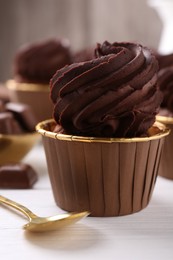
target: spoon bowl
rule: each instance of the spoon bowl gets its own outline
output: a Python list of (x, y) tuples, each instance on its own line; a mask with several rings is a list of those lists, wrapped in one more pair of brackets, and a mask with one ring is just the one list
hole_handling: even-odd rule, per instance
[(1, 195), (0, 196), (0, 203), (5, 204), (18, 210), (28, 217), (29, 221), (28, 223), (23, 226), (24, 229), (28, 231), (36, 232), (40, 232), (51, 231), (57, 230), (72, 224), (89, 215), (89, 211), (85, 211), (77, 213), (73, 212), (74, 213), (66, 213), (48, 217), (40, 217), (34, 214), (34, 213), (24, 206), (5, 197)]
[(44, 217), (40, 217), (32, 218), (33, 219), (23, 226), (24, 229), (29, 231), (36, 232), (50, 231), (57, 230), (61, 228), (65, 227), (72, 224), (89, 215), (90, 214), (86, 211), (87, 212), (73, 213), (67, 213), (59, 215), (52, 216), (43, 218)]

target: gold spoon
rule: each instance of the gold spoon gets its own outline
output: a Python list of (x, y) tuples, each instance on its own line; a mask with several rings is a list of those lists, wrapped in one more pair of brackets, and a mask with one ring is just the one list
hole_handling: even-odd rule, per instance
[(82, 212), (78, 213), (66, 213), (48, 217), (39, 217), (29, 210), (29, 209), (22, 205), (9, 199), (4, 197), (5, 196), (0, 195), (0, 202), (7, 205), (12, 207), (18, 210), (28, 217), (29, 221), (28, 223), (23, 226), (24, 229), (29, 231), (36, 232), (53, 231), (72, 224), (89, 215), (89, 212), (87, 211)]

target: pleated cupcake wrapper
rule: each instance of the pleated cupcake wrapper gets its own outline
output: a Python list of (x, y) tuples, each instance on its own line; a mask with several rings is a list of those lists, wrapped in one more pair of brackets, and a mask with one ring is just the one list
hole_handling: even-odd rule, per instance
[(9, 80), (6, 84), (9, 90), (10, 99), (14, 102), (18, 102), (28, 104), (31, 108), (36, 117), (37, 121), (38, 122), (39, 122), (46, 119), (51, 117), (52, 115), (53, 106), (52, 105), (49, 98), (49, 85), (34, 84), (28, 83), (18, 83), (13, 80)]
[(169, 117), (158, 116), (157, 118), (158, 120), (159, 121), (165, 124), (169, 127), (171, 131), (169, 135), (165, 140), (165, 142), (163, 148), (161, 159), (161, 161), (159, 169), (159, 175), (168, 179), (169, 179), (173, 180), (173, 118)]
[(47, 161), (48, 170), (56, 203), (61, 208), (68, 211), (80, 211), (87, 210), (91, 212), (91, 216), (118, 216), (130, 214), (137, 212), (146, 207), (150, 200), (156, 180), (159, 166), (161, 151), (164, 140), (161, 136), (160, 138), (141, 142), (121, 142), (98, 142), (75, 141), (61, 140), (50, 137), (48, 133), (43, 133), (43, 140)]

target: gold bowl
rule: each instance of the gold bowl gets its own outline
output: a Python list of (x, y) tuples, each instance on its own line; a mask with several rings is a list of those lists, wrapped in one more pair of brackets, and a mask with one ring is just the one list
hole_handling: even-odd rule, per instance
[(37, 122), (39, 122), (48, 118), (52, 117), (53, 106), (49, 98), (49, 85), (47, 84), (43, 84), (23, 83), (19, 83), (14, 80), (8, 80), (6, 83), (6, 87), (8, 88), (9, 92), (9, 97), (12, 102), (23, 103), (29, 105), (37, 120)]
[(0, 165), (11, 163), (17, 163), (24, 158), (27, 154), (40, 139), (40, 136), (35, 132), (31, 132), (33, 133), (29, 133), (17, 135), (8, 135), (0, 134)]

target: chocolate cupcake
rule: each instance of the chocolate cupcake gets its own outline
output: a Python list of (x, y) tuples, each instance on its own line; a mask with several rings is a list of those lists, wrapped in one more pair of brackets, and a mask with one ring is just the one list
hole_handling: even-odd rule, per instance
[(64, 39), (50, 39), (44, 41), (28, 44), (20, 48), (19, 49), (14, 59), (13, 68), (14, 80), (7, 81), (7, 87), (9, 88), (11, 100), (15, 102), (19, 102), (29, 104), (32, 108), (34, 113), (39, 121), (51, 117), (52, 107), (51, 103), (49, 99), (49, 81), (58, 68), (59, 69), (72, 62), (70, 47), (68, 41)]
[(159, 171), (159, 175), (169, 179), (173, 179), (173, 163), (172, 159), (173, 147), (172, 142), (173, 144), (173, 131), (172, 133), (173, 127), (173, 63), (172, 66), (165, 67), (159, 70), (158, 77), (158, 82), (161, 92), (162, 90), (163, 96), (163, 101), (162, 101), (158, 116), (157, 115), (157, 120), (165, 124), (171, 129), (171, 133), (170, 134), (166, 140), (164, 145), (163, 150), (160, 167)]
[(15, 57), (14, 62), (14, 77), (15, 81), (23, 83), (27, 83), (48, 84), (51, 78), (57, 70), (65, 66), (66, 65), (71, 63), (71, 55), (69, 47), (69, 42), (66, 40), (55, 39), (51, 39), (43, 42), (36, 43), (25, 46), (19, 49)]
[(48, 120), (37, 125), (36, 129), (43, 137), (44, 144), (50, 178), (56, 203), (62, 208), (69, 211), (79, 211), (86, 210), (90, 211), (92, 216), (117, 216), (130, 214), (139, 211), (147, 206), (151, 197), (158, 171), (162, 145), (165, 137), (169, 132), (164, 126), (154, 122), (161, 102), (162, 96), (157, 86), (157, 77), (158, 65), (157, 61), (148, 48), (132, 43), (114, 43), (104, 42), (102, 45), (98, 43), (95, 53), (95, 59), (83, 62), (75, 63), (58, 70), (50, 81), (51, 97), (54, 107), (54, 120)]

